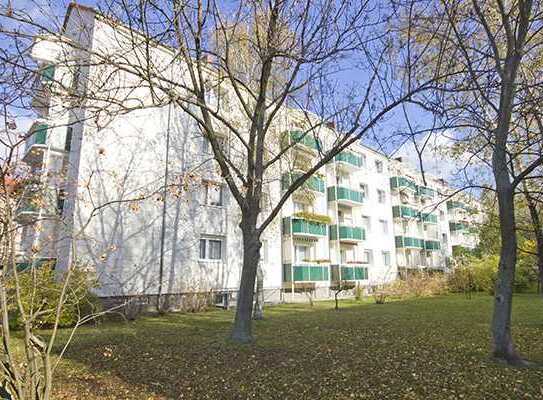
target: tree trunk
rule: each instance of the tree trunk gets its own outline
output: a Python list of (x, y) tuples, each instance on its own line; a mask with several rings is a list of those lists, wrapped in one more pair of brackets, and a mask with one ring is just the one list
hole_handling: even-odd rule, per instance
[(258, 263), (257, 271), (256, 284), (256, 299), (253, 312), (253, 320), (261, 320), (265, 317), (263, 316), (264, 296), (263, 284), (264, 278), (261, 263)]
[(532, 222), (533, 229), (536, 240), (537, 261), (538, 269), (538, 293), (542, 294), (543, 282), (543, 228), (537, 206), (534, 200), (531, 196), (528, 189), (526, 182), (523, 182), (524, 184), (525, 195)]
[(499, 208), (501, 247), (498, 273), (495, 290), (494, 312), (492, 320), (493, 356), (498, 359), (514, 365), (522, 364), (522, 360), (515, 349), (511, 333), (512, 295), (517, 256), (517, 241), (515, 227), (514, 191), (509, 175), (505, 147), (497, 145), (494, 150), (493, 159), (493, 170), (496, 183), (496, 188)]
[(242, 216), (241, 226), (243, 239), (243, 261), (240, 288), (238, 295), (236, 312), (234, 324), (231, 335), (232, 340), (239, 343), (249, 343), (253, 341), (252, 330), (252, 314), (254, 295), (256, 273), (260, 257), (260, 250), (261, 244), (259, 235), (256, 230), (256, 216), (251, 224), (252, 218), (246, 218)]

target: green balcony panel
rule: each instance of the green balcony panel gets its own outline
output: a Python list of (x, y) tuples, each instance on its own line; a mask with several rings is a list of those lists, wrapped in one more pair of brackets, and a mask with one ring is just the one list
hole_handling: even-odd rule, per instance
[(450, 222), (449, 225), (449, 229), (453, 232), (464, 231), (468, 231), (470, 228), (468, 223), (462, 222)]
[(337, 265), (331, 266), (332, 272), (332, 281), (341, 281), (364, 280), (368, 279), (368, 271), (367, 267), (362, 266), (358, 265), (342, 265), (339, 269)]
[(395, 239), (395, 244), (397, 248), (414, 248), (423, 249), (425, 248), (423, 239), (409, 237), (401, 236), (396, 236)]
[(425, 223), (437, 224), (438, 220), (437, 215), (430, 213), (422, 213), (422, 221)]
[[(302, 186), (311, 190), (323, 193), (325, 192), (325, 183), (323, 179), (317, 176), (313, 175), (306, 180)], [(286, 173), (282, 175), (281, 181), (281, 185), (283, 190), (287, 190), (294, 181), (299, 178), (303, 174), (294, 172), (292, 173)]]
[(41, 78), (43, 82), (49, 82), (54, 80), (55, 68), (55, 66), (53, 65), (46, 65), (41, 71)]
[(393, 206), (393, 216), (396, 218), (400, 217), (403, 218), (419, 218), (421, 213), (417, 210), (407, 206)]
[[(363, 193), (343, 187), (338, 187), (334, 186), (328, 188), (328, 201), (345, 200), (353, 202), (362, 204), (364, 200), (364, 196)], [(336, 191), (337, 193), (337, 199), (336, 196)]]
[(300, 218), (293, 218), (287, 217), (283, 219), (283, 234), (290, 234), (291, 232), (295, 234), (306, 234), (320, 236), (327, 236), (327, 228), (326, 224), (316, 222), (312, 221), (308, 221)]
[(291, 143), (298, 143), (307, 147), (313, 150), (318, 150), (322, 149), (322, 145), (319, 139), (314, 137), (313, 133), (309, 132), (305, 132), (294, 130), (295, 131), (290, 131), (290, 135)]
[(345, 240), (366, 240), (365, 230), (363, 228), (359, 227), (344, 226), (340, 225), (338, 230), (338, 225), (334, 225), (330, 227), (330, 240), (337, 240), (338, 232), (340, 240), (344, 239)]
[(290, 282), (293, 277), (294, 282), (307, 281), (329, 281), (329, 266), (311, 265), (294, 265), (293, 267), (289, 264), (283, 264), (283, 282)]
[(351, 152), (345, 151), (342, 152), (335, 156), (335, 160), (339, 162), (342, 162), (350, 164), (357, 167), (361, 167), (362, 165), (362, 161), (361, 157)]
[(429, 198), (433, 198), (435, 196), (435, 192), (433, 189), (423, 186), (418, 186), (418, 191), (419, 195), (425, 197)]
[(33, 141), (34, 144), (46, 144), (47, 136), (47, 130), (49, 129), (48, 125), (44, 124), (39, 124), (41, 125), (36, 126), (32, 133)]
[(392, 177), (390, 178), (391, 188), (394, 189), (399, 188), (404, 188), (412, 190), (416, 192), (417, 190), (417, 186), (415, 182), (405, 177)]
[(439, 241), (427, 240), (424, 243), (424, 248), (427, 250), (440, 250), (441, 248), (440, 242)]
[(448, 211), (449, 210), (458, 209), (467, 209), (466, 205), (463, 202), (450, 200), (446, 203)]

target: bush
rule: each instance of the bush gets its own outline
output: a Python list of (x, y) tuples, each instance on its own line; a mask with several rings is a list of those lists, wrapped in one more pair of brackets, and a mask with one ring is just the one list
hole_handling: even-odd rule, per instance
[(447, 280), (443, 274), (412, 273), (405, 280), (397, 280), (388, 284), (375, 288), (373, 292), (373, 296), (376, 304), (383, 304), (390, 298), (404, 299), (412, 297), (428, 297), (436, 295), (444, 294), (448, 292)]
[[(31, 314), (35, 315), (32, 325), (36, 328), (46, 328), (55, 325), (56, 313), (64, 283), (64, 279), (55, 279), (55, 272), (50, 265), (44, 265), (24, 271), (18, 273), (18, 288), (23, 309), (27, 315)], [(64, 327), (75, 325), (79, 320), (100, 310), (100, 301), (90, 290), (96, 287), (96, 282), (85, 269), (74, 267), (69, 280), (59, 320), (59, 326)], [(22, 327), (24, 322), (17, 303), (15, 278), (12, 276), (7, 279), (8, 297), (8, 307), (10, 318), (10, 325), (14, 330)]]

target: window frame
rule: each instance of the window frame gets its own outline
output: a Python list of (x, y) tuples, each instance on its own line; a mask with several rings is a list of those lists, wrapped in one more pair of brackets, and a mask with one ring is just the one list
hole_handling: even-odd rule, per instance
[[(224, 255), (224, 245), (225, 241), (223, 237), (209, 236), (201, 236), (199, 240), (199, 261), (208, 262), (222, 262)], [(210, 258), (211, 252), (211, 242), (217, 242), (220, 244), (219, 249), (219, 258)]]

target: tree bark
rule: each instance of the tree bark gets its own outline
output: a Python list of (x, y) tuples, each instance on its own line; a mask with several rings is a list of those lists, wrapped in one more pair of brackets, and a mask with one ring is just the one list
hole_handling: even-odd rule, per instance
[(493, 153), (493, 172), (495, 178), (499, 209), (501, 244), (499, 266), (495, 291), (494, 311), (492, 320), (493, 356), (498, 359), (513, 365), (521, 364), (522, 360), (515, 349), (511, 333), (512, 296), (513, 292), (513, 285), (517, 259), (517, 242), (515, 226), (514, 190), (510, 178), (507, 163), (507, 156), (504, 145), (498, 143), (495, 147)]
[(537, 206), (534, 200), (531, 196), (529, 192), (528, 188), (525, 182), (524, 183), (525, 195), (532, 222), (532, 225), (536, 241), (537, 262), (538, 268), (538, 293), (542, 294), (541, 288), (543, 288), (543, 228)]
[(262, 320), (264, 317), (263, 313), (264, 299), (263, 281), (264, 279), (261, 263), (258, 263), (256, 279), (256, 299), (253, 312), (253, 320)]
[(243, 239), (243, 261), (240, 285), (240, 289), (238, 295), (236, 312), (234, 324), (231, 335), (232, 340), (239, 343), (249, 343), (253, 341), (252, 330), (252, 315), (256, 274), (260, 256), (260, 249), (261, 247), (260, 236), (256, 229), (256, 216), (251, 224), (252, 218), (242, 216), (241, 226)]

